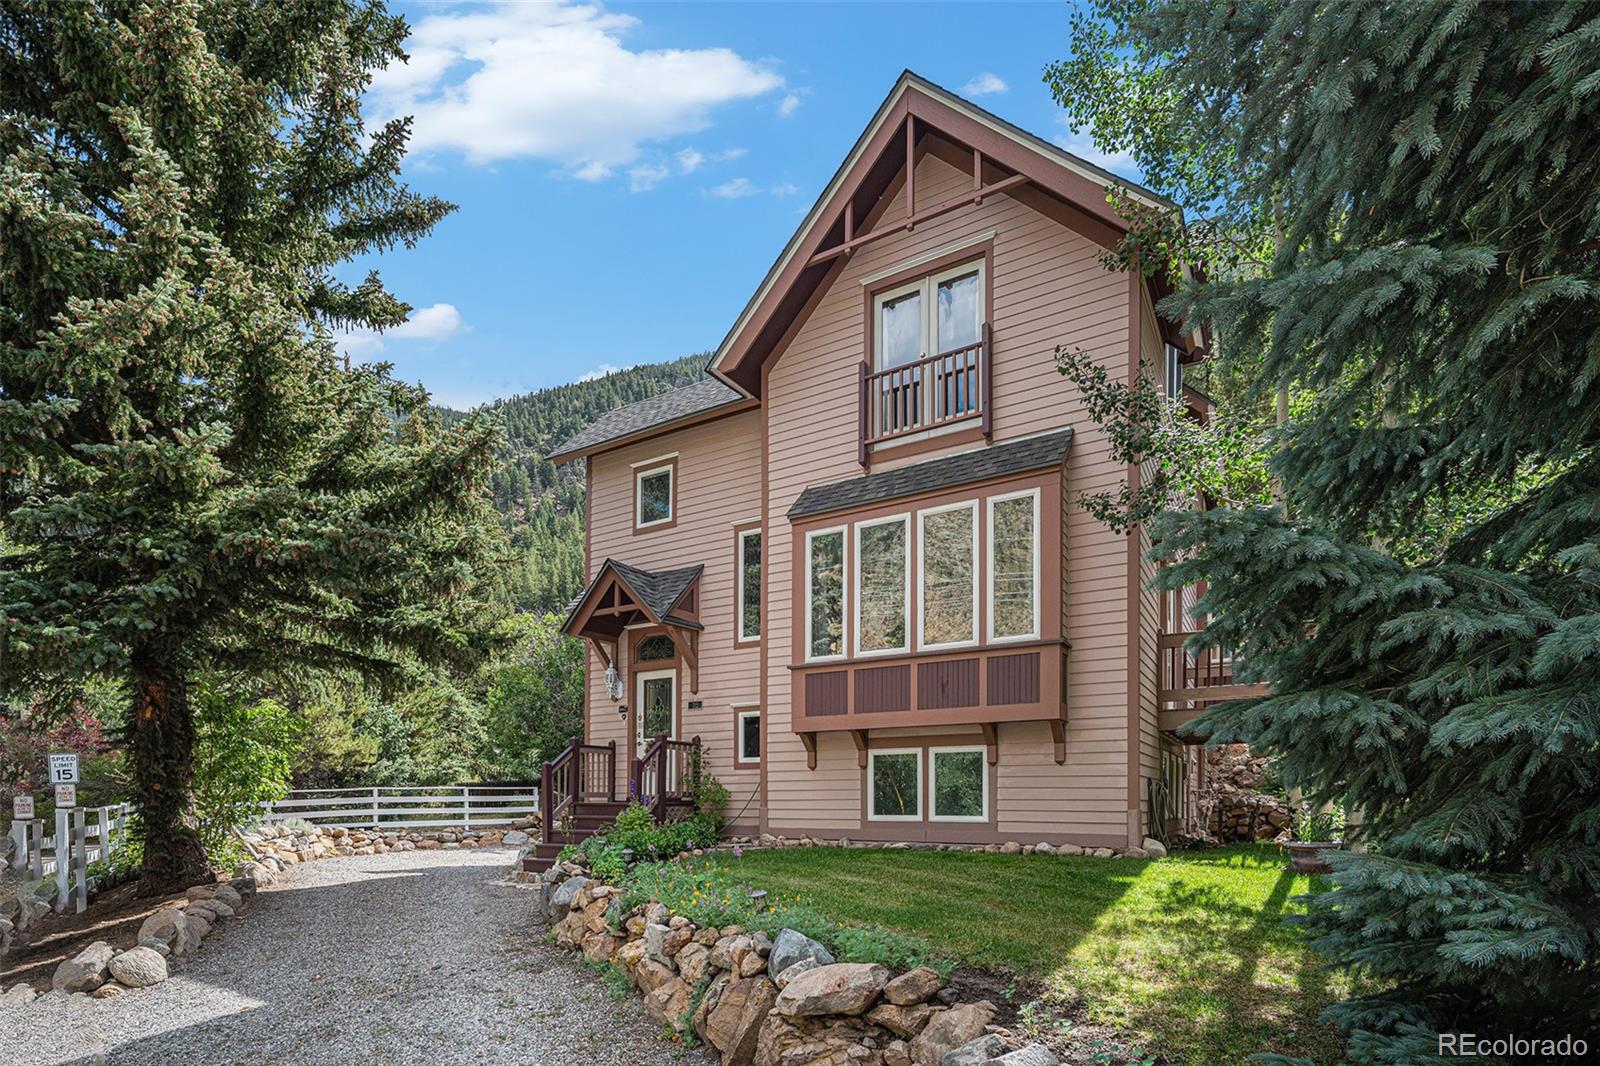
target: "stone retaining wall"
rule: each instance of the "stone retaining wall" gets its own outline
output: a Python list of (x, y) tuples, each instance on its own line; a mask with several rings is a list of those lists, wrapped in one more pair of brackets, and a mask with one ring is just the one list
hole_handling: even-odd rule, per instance
[(1261, 790), (1267, 781), (1270, 759), (1253, 754), (1245, 744), (1233, 744), (1205, 751), (1207, 766), (1206, 787), (1201, 791), (1200, 804), (1206, 812), (1206, 827), (1210, 836), (1223, 843), (1280, 838), (1286, 837), (1293, 822), (1290, 805), (1280, 796)]
[(456, 850), (466, 848), (500, 846), (524, 846), (531, 842), (531, 831), (538, 827), (537, 816), (491, 828), (478, 830), (434, 829), (408, 830), (396, 827), (357, 829), (293, 826), (280, 822), (263, 822), (244, 833), (244, 838), (263, 861), (272, 860), (278, 870), (296, 863), (343, 856), (382, 854), (390, 852), (433, 849)]
[(593, 962), (615, 964), (644, 998), (645, 1011), (653, 1020), (686, 1038), (690, 1033), (716, 1050), (725, 1066), (1056, 1066), (1057, 1058), (1040, 1044), (1015, 1049), (991, 1024), (997, 1010), (988, 1000), (964, 1004), (932, 968), (920, 967), (894, 977), (881, 965), (836, 962), (825, 946), (791, 929), (781, 929), (775, 941), (762, 931), (700, 926), (656, 901), (624, 909), (620, 889), (592, 881), (584, 869), (561, 862), (540, 875), (541, 903), (558, 945)]

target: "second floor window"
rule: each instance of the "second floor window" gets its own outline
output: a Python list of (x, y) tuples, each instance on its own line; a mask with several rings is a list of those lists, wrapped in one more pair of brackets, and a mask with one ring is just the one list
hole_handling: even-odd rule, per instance
[(844, 655), (844, 529), (811, 532), (807, 537), (807, 585), (806, 658), (811, 659), (836, 657)]
[(900, 652), (908, 651), (908, 516), (902, 516), (856, 525), (857, 586), (855, 595), (856, 611), (856, 649), (857, 653)]
[(978, 559), (976, 502), (965, 502), (945, 507), (922, 511), (919, 515), (919, 555), (921, 562), (921, 608), (920, 645), (925, 648), (956, 646), (977, 642), (977, 584), (976, 567)]
[(672, 523), (674, 515), (674, 465), (668, 464), (641, 469), (636, 472), (636, 527), (640, 529)]
[(989, 635), (991, 640), (1036, 638), (1039, 634), (1039, 598), (1038, 494), (1035, 489), (1020, 493), (989, 498)]
[(758, 529), (742, 531), (737, 535), (738, 561), (737, 585), (738, 601), (738, 640), (754, 640), (761, 636), (761, 590), (762, 532)]

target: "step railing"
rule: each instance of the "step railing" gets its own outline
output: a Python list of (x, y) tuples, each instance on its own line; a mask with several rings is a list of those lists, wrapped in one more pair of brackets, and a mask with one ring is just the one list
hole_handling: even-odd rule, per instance
[(654, 820), (659, 823), (669, 820), (678, 810), (692, 807), (696, 780), (701, 770), (703, 753), (699, 736), (686, 740), (676, 740), (662, 733), (654, 738), (644, 752), (635, 760), (630, 789), (633, 798), (651, 811)]
[(614, 802), (616, 798), (616, 742), (612, 741), (603, 745), (583, 743), (581, 737), (573, 737), (567, 747), (553, 759), (543, 764), (540, 785), (540, 803), (543, 821), (541, 839), (548, 842), (554, 839), (554, 834), (569, 815), (575, 815), (578, 804), (585, 802)]

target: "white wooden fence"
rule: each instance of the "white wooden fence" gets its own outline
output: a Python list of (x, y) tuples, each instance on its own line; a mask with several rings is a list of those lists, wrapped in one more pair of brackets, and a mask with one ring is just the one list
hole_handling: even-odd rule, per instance
[(12, 868), (21, 876), (40, 881), (53, 876), (56, 887), (54, 905), (56, 910), (65, 911), (70, 904), (80, 913), (87, 907), (87, 864), (108, 858), (125, 843), (130, 806), (123, 804), (93, 808), (56, 808), (54, 834), (46, 835), (44, 819), (13, 821), (10, 835), (16, 845), (12, 858)]
[(538, 794), (529, 786), (474, 785), (470, 786), (416, 786), (296, 790), (280, 801), (264, 804), (266, 821), (299, 818), (323, 827), (411, 829), (446, 827), (475, 828), (506, 824), (538, 813)]

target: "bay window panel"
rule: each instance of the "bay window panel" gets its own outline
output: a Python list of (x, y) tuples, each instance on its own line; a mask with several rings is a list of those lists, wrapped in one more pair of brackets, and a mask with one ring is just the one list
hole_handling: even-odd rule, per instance
[(1035, 497), (1030, 495), (990, 501), (991, 582), (990, 629), (994, 638), (1011, 638), (1036, 636), (1037, 601), (1038, 591), (1036, 587), (1037, 531)]
[(808, 545), (808, 656), (813, 658), (843, 655), (844, 587), (844, 534), (842, 530), (811, 535)]
[(858, 544), (856, 606), (858, 623), (857, 650), (863, 652), (902, 650), (907, 649), (908, 609), (906, 590), (907, 563), (907, 520), (898, 519), (893, 521), (858, 526)]
[(921, 514), (921, 560), (922, 626), (920, 640), (924, 647), (976, 641), (975, 588), (976, 584), (975, 507), (970, 506)]

